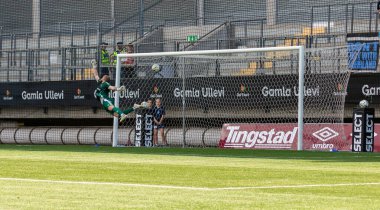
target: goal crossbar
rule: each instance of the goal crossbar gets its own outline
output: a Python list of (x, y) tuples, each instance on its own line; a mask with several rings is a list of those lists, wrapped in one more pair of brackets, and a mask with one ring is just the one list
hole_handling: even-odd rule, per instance
[[(182, 56), (199, 55), (225, 54), (242, 53), (265, 52), (290, 51), (298, 51), (299, 56), (298, 67), (299, 82), (298, 85), (298, 135), (297, 150), (302, 150), (303, 146), (303, 133), (304, 97), (304, 78), (305, 56), (305, 50), (303, 46), (288, 46), (286, 47), (279, 47), (257, 48), (232, 49), (218, 50), (212, 50), (190, 51), (168, 52), (137, 53), (127, 54), (123, 53), (117, 55), (116, 71), (115, 86), (120, 88), (121, 59), (129, 57), (133, 58), (146, 57), (169, 56), (173, 56), (178, 57)], [(117, 148), (118, 144), (118, 118), (114, 117), (113, 126), (113, 133), (112, 146)], [(120, 92), (116, 91), (115, 96), (115, 106), (119, 108), (119, 93)]]

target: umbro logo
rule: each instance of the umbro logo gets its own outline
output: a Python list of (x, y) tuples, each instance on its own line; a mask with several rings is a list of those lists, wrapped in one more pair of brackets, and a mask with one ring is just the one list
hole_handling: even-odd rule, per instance
[(325, 142), (333, 138), (338, 136), (340, 134), (338, 133), (332, 129), (328, 127), (325, 127), (313, 133), (312, 135), (321, 141)]

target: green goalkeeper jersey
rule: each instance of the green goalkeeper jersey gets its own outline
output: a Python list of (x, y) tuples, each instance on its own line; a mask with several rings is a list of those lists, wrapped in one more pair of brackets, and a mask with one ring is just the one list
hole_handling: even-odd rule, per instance
[(98, 98), (102, 98), (109, 99), (110, 89), (109, 91), (110, 84), (107, 82), (102, 82), (100, 79), (98, 82), (98, 86), (95, 92), (95, 94)]

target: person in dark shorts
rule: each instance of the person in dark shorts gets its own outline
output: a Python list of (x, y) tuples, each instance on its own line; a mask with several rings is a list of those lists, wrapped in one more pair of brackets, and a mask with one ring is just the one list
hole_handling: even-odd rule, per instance
[(162, 140), (162, 144), (166, 147), (167, 143), (164, 133), (164, 120), (166, 112), (165, 113), (165, 108), (162, 106), (160, 97), (155, 100), (155, 106), (153, 109), (154, 130), (153, 140), (153, 144), (154, 146), (158, 146), (158, 134), (159, 132)]

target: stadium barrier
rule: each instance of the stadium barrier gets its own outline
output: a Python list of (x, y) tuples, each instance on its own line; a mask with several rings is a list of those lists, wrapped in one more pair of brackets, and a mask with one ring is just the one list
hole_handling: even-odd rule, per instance
[[(297, 124), (293, 123), (280, 123), (276, 124), (272, 123), (264, 124), (250, 124), (232, 123), (230, 124), (224, 124), (221, 133), (219, 144), (219, 148), (253, 149), (267, 149), (290, 150), (297, 148), (297, 142), (296, 138), (298, 130)], [(326, 123), (313, 123), (304, 125), (303, 150), (310, 150), (335, 151), (358, 151), (380, 152), (380, 128), (380, 124), (374, 125), (372, 120), (372, 124), (375, 127), (369, 135), (365, 132), (359, 134), (360, 140), (359, 144), (361, 145), (360, 150), (354, 150), (356, 145), (353, 136), (358, 135), (351, 123), (338, 124)], [(368, 136), (373, 138), (371, 142), (371, 148), (366, 150), (366, 140), (369, 141)], [(365, 120), (360, 123), (359, 127), (367, 130)]]
[[(71, 145), (103, 145), (108, 146), (112, 145), (112, 127), (24, 127), (20, 128), (4, 128), (0, 129), (0, 144), (24, 144)], [(245, 141), (248, 147), (238, 144), (243, 140), (243, 136), (239, 136), (235, 135), (233, 141), (230, 140), (230, 145), (226, 145), (226, 140), (231, 130), (225, 130), (227, 126), (246, 126), (241, 130), (235, 129), (234, 132), (244, 131), (270, 133), (272, 130), (279, 131), (288, 125), (282, 124), (273, 125), (257, 124), (230, 124), (223, 127), (224, 131), (219, 128), (199, 128), (193, 127), (187, 129), (185, 135), (186, 145), (190, 147), (210, 147), (233, 148), (258, 149), (291, 149), (296, 147), (296, 141), (291, 141), (291, 135), (288, 136), (287, 142), (268, 143), (267, 139), (259, 144), (259, 141)], [(307, 124), (304, 126), (311, 126), (315, 128), (311, 133), (305, 133), (304, 144), (305, 150), (344, 151), (351, 151), (353, 126), (349, 123), (344, 123), (342, 129), (338, 129), (338, 126), (331, 124)], [(173, 147), (179, 147), (183, 145), (181, 128), (173, 128), (166, 128), (165, 134), (168, 144)], [(131, 127), (119, 130), (119, 139), (120, 145), (131, 146), (135, 146), (135, 128)], [(375, 124), (373, 152), (380, 152), (380, 124)], [(294, 132), (294, 126), (289, 131)]]
[[(14, 128), (7, 127), (0, 129), (0, 144), (37, 144), (60, 145), (112, 145), (112, 127), (30, 127)], [(187, 145), (197, 147), (201, 146), (206, 147), (214, 147), (218, 145), (220, 133), (220, 128), (188, 128), (186, 131), (186, 137)], [(133, 146), (135, 145), (135, 128), (131, 127), (128, 127), (124, 129), (119, 129), (119, 141), (120, 145)], [(182, 128), (166, 128), (165, 135), (170, 146), (182, 146)]]

